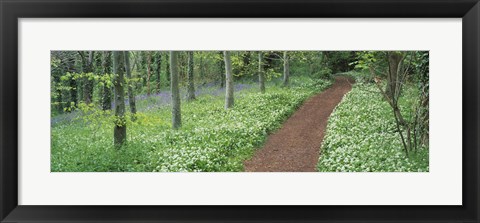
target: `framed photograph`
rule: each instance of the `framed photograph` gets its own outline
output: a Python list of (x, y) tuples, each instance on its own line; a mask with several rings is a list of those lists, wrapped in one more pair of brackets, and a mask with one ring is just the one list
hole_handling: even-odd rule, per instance
[(381, 222), (479, 222), (479, 157), (478, 147), (479, 27), (480, 6), (477, 0), (353, 1), (341, 0), (203, 1), (130, 0), (112, 1), (66, 0), (11, 1), (0, 1), (1, 26), (0, 125), (0, 222)]

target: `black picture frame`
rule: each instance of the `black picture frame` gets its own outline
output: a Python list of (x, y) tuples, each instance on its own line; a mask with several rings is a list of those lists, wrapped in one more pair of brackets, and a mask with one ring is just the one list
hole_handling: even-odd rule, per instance
[[(0, 222), (337, 222), (475, 222), (479, 222), (479, 160), (478, 143), (479, 113), (478, 104), (480, 38), (479, 33), (480, 6), (477, 0), (243, 0), (120, 0), (116, 1), (100, 0), (0, 0), (0, 31), (1, 41), (0, 64), (1, 72), (0, 81)], [(318, 17), (405, 18), (462, 18), (463, 52), (462, 79), (463, 139), (463, 205), (459, 206), (30, 206), (18, 205), (18, 98), (18, 18), (73, 18), (75, 17), (95, 18), (170, 17), (211, 17), (215, 18), (236, 17)]]

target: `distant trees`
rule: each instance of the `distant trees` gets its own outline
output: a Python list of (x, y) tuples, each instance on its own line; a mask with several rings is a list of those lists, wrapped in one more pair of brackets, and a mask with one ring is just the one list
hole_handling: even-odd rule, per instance
[(123, 51), (124, 57), (124, 61), (126, 73), (127, 81), (128, 79), (127, 86), (128, 94), (130, 111), (132, 115), (133, 120), (135, 120), (135, 115), (137, 111), (136, 106), (135, 96), (133, 91), (133, 87), (131, 71), (132, 69), (131, 70), (129, 55), (130, 55), (129, 51)]
[(51, 108), (52, 114), (67, 112), (69, 112), (68, 107), (72, 106), (77, 106), (78, 102), (77, 91), (78, 93), (77, 86), (77, 79), (71, 78), (64, 78), (67, 73), (73, 73), (78, 71), (75, 65), (77, 53), (72, 51), (52, 51), (51, 56)]
[(165, 57), (166, 63), (166, 75), (165, 75), (167, 79), (168, 84), (170, 84), (170, 80), (171, 82), (170, 77), (171, 77), (170, 70), (171, 70), (170, 67), (170, 55), (168, 52)]
[(178, 52), (174, 51), (170, 51), (170, 70), (171, 78), (170, 76), (171, 87), (172, 109), (172, 127), (173, 129), (177, 129), (181, 127), (181, 109), (180, 105), (181, 105), (180, 99), (178, 73)]
[(161, 84), (161, 77), (162, 59), (162, 54), (161, 52), (157, 52), (155, 59), (156, 67), (156, 75), (157, 81), (156, 90), (158, 94), (160, 92)]
[[(111, 110), (113, 103), (115, 120), (114, 143), (117, 147), (126, 141), (126, 121), (135, 121), (137, 110), (142, 110), (146, 104), (149, 108), (163, 93), (170, 93), (172, 109), (172, 128), (177, 129), (182, 127), (181, 112), (181, 100), (183, 96), (188, 102), (197, 98), (196, 92), (220, 84), (221, 88), (225, 87), (225, 96), (224, 109), (234, 108), (235, 83), (253, 84), (261, 93), (268, 91), (269, 86), (290, 86), (291, 77), (298, 75), (306, 75), (312, 78), (329, 78), (332, 73), (349, 71), (352, 67), (361, 68), (366, 82), (373, 83), (375, 79), (384, 93), (384, 98), (392, 107), (394, 118), (398, 120), (398, 131), (402, 138), (407, 152), (415, 149), (419, 143), (428, 143), (428, 52), (393, 52), (367, 51), (363, 52), (278, 51), (213, 51), (187, 52), (171, 51), (167, 52), (153, 51), (105, 51), (101, 52), (87, 51), (53, 51), (51, 55), (51, 96), (52, 116), (82, 108), (96, 108), (106, 111)], [(406, 113), (398, 103), (402, 95), (402, 87), (414, 81), (418, 86), (419, 95), (417, 106), (412, 114)], [(162, 88), (170, 86), (170, 91), (150, 95), (153, 91), (159, 93)], [(130, 109), (127, 115), (125, 109), (128, 103)], [(127, 93), (129, 100), (124, 100)]]
[[(105, 111), (113, 108), (113, 89), (111, 77), (113, 68), (112, 52), (106, 51), (58, 51), (52, 53), (52, 83), (56, 86), (52, 95), (52, 107), (55, 103), (55, 111), (61, 113), (76, 109), (79, 102), (100, 106)], [(280, 83), (283, 75), (283, 82), (288, 82), (287, 75), (306, 74), (318, 72), (318, 67), (324, 66), (319, 62), (319, 52), (294, 52), (288, 55), (288, 61), (284, 61), (285, 52), (281, 51), (229, 51), (231, 66), (232, 81), (257, 81), (259, 92), (265, 92), (268, 87), (267, 83), (271, 81), (276, 84)], [(134, 114), (138, 109), (138, 104), (135, 100), (135, 95), (149, 95), (153, 92), (159, 93), (162, 87), (170, 86), (170, 72), (169, 53), (160, 51), (130, 51), (124, 55), (126, 70), (125, 68), (126, 83), (125, 92), (128, 96), (127, 106), (131, 105), (129, 110)], [(226, 65), (223, 51), (208, 51), (188, 52), (178, 52), (178, 65), (179, 85), (181, 90), (185, 85), (186, 99), (191, 100), (196, 97), (196, 90), (201, 85), (212, 86), (209, 84), (217, 84), (222, 88), (226, 87)], [(75, 78), (71, 77), (60, 79), (68, 73), (75, 74)], [(314, 66), (315, 69), (309, 70), (309, 66)], [(336, 58), (332, 52), (331, 58)], [(285, 69), (288, 64), (289, 70)]]
[(187, 51), (188, 57), (188, 72), (187, 70), (188, 75), (188, 79), (187, 96), (187, 100), (192, 101), (190, 100), (195, 100), (195, 94), (194, 75), (194, 55), (193, 51), (189, 51), (188, 53)]
[(221, 50), (219, 53), (218, 67), (219, 69), (220, 82), (220, 86), (222, 89), (225, 85), (225, 63), (224, 54)]
[(206, 83), (205, 72), (206, 74), (205, 70), (206, 64), (204, 62), (204, 54), (202, 53), (198, 56), (200, 57), (199, 66), (199, 75), (200, 79), (204, 80), (200, 82), (202, 82), (202, 84), (205, 84)]
[(115, 101), (115, 114), (114, 137), (114, 144), (116, 148), (120, 147), (125, 144), (126, 140), (127, 130), (125, 115), (124, 85), (124, 76), (125, 66), (124, 64), (125, 60), (124, 58), (125, 52), (119, 51), (113, 51), (114, 61), (114, 77)]
[[(105, 110), (111, 110), (112, 107), (111, 102), (111, 88), (109, 84), (107, 83), (103, 83), (102, 92), (102, 109)], [(107, 76), (111, 74), (111, 65), (112, 67), (111, 60), (111, 51), (103, 51), (102, 56), (102, 62), (103, 72), (104, 76)]]
[[(86, 53), (83, 51), (78, 51), (82, 61), (82, 71), (85, 75), (86, 74), (93, 72), (94, 52), (95, 51), (89, 51)], [(83, 100), (86, 104), (90, 104), (92, 102), (93, 88), (93, 78), (86, 75), (83, 78)]]
[(147, 95), (149, 96), (151, 92), (150, 89), (150, 83), (152, 68), (151, 69), (151, 64), (152, 56), (151, 58), (152, 53), (153, 52), (149, 51), (147, 53), (147, 77), (146, 81), (147, 89)]
[(346, 72), (353, 69), (353, 64), (350, 63), (356, 60), (356, 55), (355, 51), (324, 51), (322, 56), (323, 56), (324, 63), (330, 70), (333, 74)]
[(289, 63), (289, 59), (287, 51), (284, 51), (283, 58), (284, 65), (283, 66), (283, 86), (288, 86), (289, 82), (290, 70)]
[[(162, 86), (170, 86), (172, 109), (172, 128), (177, 129), (182, 126), (181, 113), (181, 93), (185, 92), (185, 100), (190, 101), (196, 99), (197, 84), (207, 85), (220, 83), (221, 88), (225, 87), (225, 99), (224, 108), (228, 109), (234, 106), (235, 80), (258, 82), (259, 91), (265, 93), (269, 81), (276, 85), (281, 84), (288, 85), (290, 73), (290, 56), (287, 52), (273, 51), (214, 51), (186, 52), (172, 51), (168, 52), (154, 51), (70, 51), (54, 51), (52, 55), (51, 63), (52, 71), (52, 91), (51, 95), (52, 107), (56, 114), (73, 111), (77, 109), (90, 109), (99, 108), (104, 111), (114, 110), (115, 125), (114, 142), (116, 146), (123, 144), (126, 140), (126, 127), (127, 121), (135, 121), (139, 106), (144, 106), (136, 100), (141, 100), (145, 97), (157, 97), (151, 95), (152, 91), (160, 93)], [(293, 60), (295, 66), (300, 67), (307, 63), (316, 65), (318, 61), (311, 59), (317, 54), (309, 52), (299, 53), (298, 60)], [(128, 104), (129, 112), (124, 111)], [(180, 91), (184, 86), (186, 91)], [(299, 73), (305, 73), (302, 69)]]
[(260, 91), (261, 93), (265, 93), (265, 75), (263, 65), (263, 53), (260, 51), (259, 50), (258, 57), (258, 69), (259, 83)]
[(233, 80), (232, 67), (231, 56), (229, 51), (224, 51), (225, 70), (226, 84), (226, 88), (225, 105), (225, 109), (228, 109), (234, 106), (234, 89)]

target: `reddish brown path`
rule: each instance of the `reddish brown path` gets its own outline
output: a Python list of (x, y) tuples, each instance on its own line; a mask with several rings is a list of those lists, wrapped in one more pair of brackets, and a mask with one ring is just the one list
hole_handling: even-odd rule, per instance
[(337, 77), (335, 83), (328, 89), (321, 93), (310, 98), (284, 123), (281, 129), (269, 136), (263, 148), (258, 150), (250, 160), (245, 161), (245, 171), (254, 172), (314, 172), (319, 158), (319, 152), (327, 124), (328, 119), (333, 110), (345, 94), (351, 90), (351, 81), (344, 77)]

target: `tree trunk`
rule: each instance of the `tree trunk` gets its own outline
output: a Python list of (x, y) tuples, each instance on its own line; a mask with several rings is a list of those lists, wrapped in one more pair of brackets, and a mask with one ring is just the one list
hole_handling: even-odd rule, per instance
[[(135, 60), (135, 62), (133, 66), (136, 71), (135, 73), (135, 77), (133, 78), (140, 78), (137, 80), (139, 81), (135, 83), (136, 89), (140, 88), (144, 86), (145, 86), (145, 79), (143, 75), (144, 74), (143, 65), (143, 51), (139, 51), (137, 52), (132, 52), (132, 54), (136, 55), (134, 62)], [(129, 71), (133, 72), (133, 68)]]
[(226, 72), (226, 90), (225, 105), (225, 109), (228, 109), (234, 106), (234, 91), (233, 78), (231, 61), (230, 52), (228, 51), (224, 51), (225, 68)]
[[(86, 95), (88, 95), (87, 100), (85, 100), (87, 104), (91, 103), (93, 100), (93, 86), (94, 84), (93, 77), (87, 80), (86, 88), (85, 93), (86, 91)], [(89, 51), (88, 60), (88, 72), (93, 72), (94, 52), (95, 51)]]
[[(81, 79), (83, 79), (83, 100), (86, 104), (90, 104), (92, 102), (93, 88), (93, 78), (85, 77)], [(89, 51), (87, 55), (80, 51), (79, 53), (81, 57), (82, 61), (82, 73), (86, 74), (94, 72), (93, 71), (93, 63), (94, 51)]]
[(156, 86), (158, 94), (160, 92), (161, 84), (161, 73), (162, 57), (161, 52), (157, 52), (156, 62), (157, 66), (156, 72), (157, 78), (157, 86)]
[[(59, 113), (62, 113), (63, 111), (63, 99), (62, 95), (63, 92), (61, 88), (57, 87), (58, 85), (56, 84), (60, 84), (60, 86), (64, 85), (59, 83), (61, 82), (61, 79), (59, 75), (53, 73), (53, 68), (52, 70), (52, 76), (51, 76), (53, 79), (51, 83), (52, 88), (54, 88), (55, 94), (56, 95), (55, 98), (52, 98), (52, 101), (55, 105), (51, 108), (54, 109)], [(61, 74), (66, 73), (63, 69), (60, 72)]]
[(242, 66), (239, 66), (239, 73), (243, 73), (247, 72), (247, 70), (250, 64), (251, 54), (251, 52), (250, 51), (246, 51), (246, 52), (241, 54), (242, 58), (243, 64)]
[[(224, 58), (223, 60), (219, 60), (220, 78), (220, 88), (223, 88), (225, 85), (225, 74), (224, 76), (225, 65)], [(221, 51), (219, 52), (220, 56), (220, 57), (224, 57), (223, 52)]]
[[(110, 110), (112, 109), (111, 98), (111, 86), (110, 86), (105, 83), (103, 84), (102, 93), (102, 109), (105, 110)], [(106, 76), (111, 74), (111, 51), (103, 51), (103, 59), (102, 63), (103, 71), (104, 75)]]
[(125, 111), (124, 88), (124, 73), (125, 69), (124, 62), (124, 52), (120, 51), (113, 51), (114, 61), (114, 72), (115, 76), (114, 80), (115, 98), (115, 115), (114, 138), (114, 146), (118, 148), (126, 143), (126, 126)]
[[(76, 80), (72, 78), (71, 78), (69, 82), (69, 85), (71, 89), (70, 92), (70, 99), (73, 103), (75, 107), (78, 105), (78, 101), (77, 90), (78, 84)], [(70, 105), (67, 106), (70, 107)]]
[[(399, 71), (401, 68), (401, 63), (404, 58), (403, 54), (399, 52), (387, 52), (388, 67), (387, 78), (387, 84), (386, 89), (384, 92), (379, 82), (376, 81), (378, 89), (380, 90), (384, 97), (390, 105), (392, 109), (396, 124), (397, 128), (397, 132), (399, 133), (404, 149), (406, 156), (408, 156), (409, 151), (412, 147), (411, 140), (411, 128), (409, 124), (403, 117), (400, 111), (398, 104), (398, 99), (400, 95), (400, 88), (397, 87), (400, 86), (400, 75)], [(406, 133), (406, 139), (403, 134), (404, 130)], [(374, 72), (372, 68), (371, 70), (372, 74)]]
[(146, 52), (148, 53), (147, 58), (147, 81), (146, 79), (147, 83), (146, 83), (147, 85), (147, 94), (149, 97), (150, 93), (150, 85), (151, 69), (151, 51)]
[[(70, 103), (65, 106), (66, 107), (71, 107), (71, 103), (72, 101), (75, 108), (78, 104), (77, 89), (77, 80), (73, 78), (70, 78), (68, 82), (70, 88), (69, 95), (69, 101)], [(73, 61), (69, 63), (68, 64), (68, 72), (76, 72), (75, 65), (75, 58), (73, 58)], [(70, 111), (72, 110), (67, 110)]]
[(171, 78), (170, 80), (171, 75), (170, 70), (170, 64), (169, 59), (170, 61), (169, 56), (171, 55), (167, 54), (166, 55), (165, 57), (166, 61), (166, 75), (167, 81), (168, 83), (166, 84), (170, 85), (171, 83)]
[(128, 81), (128, 88), (127, 86), (128, 92), (128, 96), (130, 111), (132, 115), (132, 120), (135, 121), (136, 109), (136, 105), (135, 96), (133, 90), (133, 83), (131, 83), (132, 78), (131, 75), (131, 71), (129, 55), (129, 51), (123, 51), (124, 57), (124, 61), (126, 73), (126, 77)]
[(258, 67), (259, 83), (260, 91), (261, 93), (265, 93), (265, 76), (263, 64), (263, 53), (260, 51), (258, 54)]
[(386, 93), (390, 98), (395, 99), (396, 97), (399, 82), (398, 81), (399, 75), (398, 73), (400, 68), (400, 64), (403, 59), (404, 58), (402, 54), (398, 52), (389, 52), (388, 55), (389, 73), (388, 71), (387, 80)]
[(194, 76), (194, 55), (193, 51), (189, 51), (188, 54), (188, 81), (187, 96), (187, 100), (192, 101), (190, 100), (195, 100), (195, 95)]
[(289, 82), (290, 69), (289, 68), (289, 58), (286, 50), (284, 53), (284, 69), (283, 82), (283, 86), (288, 86)]
[(204, 85), (206, 83), (205, 70), (205, 66), (204, 62), (203, 55), (201, 55), (200, 60), (200, 79), (203, 80), (202, 84)]
[(170, 51), (170, 73), (171, 75), (170, 80), (171, 84), (172, 110), (172, 127), (173, 129), (177, 129), (181, 127), (181, 106), (179, 89), (178, 76), (178, 52), (174, 51)]

